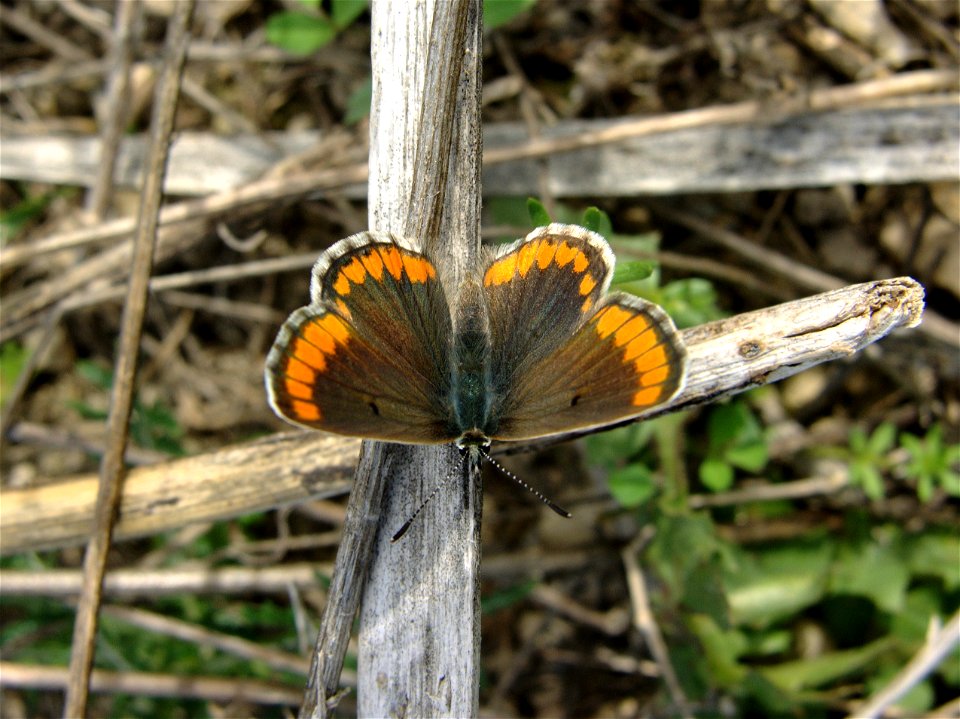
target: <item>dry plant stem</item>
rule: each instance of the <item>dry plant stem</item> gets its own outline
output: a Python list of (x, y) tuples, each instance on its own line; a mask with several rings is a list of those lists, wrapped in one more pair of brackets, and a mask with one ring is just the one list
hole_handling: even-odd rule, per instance
[[(473, 716), (478, 707), (479, 611), (478, 590), (479, 540), (479, 482), (468, 476), (450, 492), (449, 502), (432, 504), (401, 543), (389, 544), (389, 536), (411, 515), (419, 497), (447, 472), (463, 468), (456, 450), (366, 443), (351, 497), (328, 606), (323, 617), (300, 717), (324, 717), (336, 700), (340, 667), (369, 563), (369, 575), (361, 617), (357, 712), (362, 716)], [(383, 2), (372, 5), (373, 98), (371, 107), (370, 226), (418, 238), (435, 259), (446, 287), (456, 287), (479, 250), (480, 146), (479, 102), (480, 4), (474, 0), (423, 3)]]
[[(755, 102), (711, 107), (620, 123), (613, 127), (562, 138), (548, 137), (487, 151), (484, 155), (484, 164), (488, 166), (525, 158), (548, 157), (562, 152), (619, 142), (626, 139), (687, 128), (748, 121), (783, 119), (791, 112), (819, 111), (853, 106), (910, 93), (933, 92), (954, 89), (958, 83), (954, 72), (925, 70), (896, 75), (885, 79), (814, 91), (798, 98), (777, 98), (781, 103), (767, 105)], [(309, 192), (342, 187), (367, 180), (366, 165), (352, 165), (346, 167), (320, 170), (279, 178), (268, 178), (202, 199), (187, 201), (165, 208), (161, 215), (161, 225), (219, 215), (252, 203), (294, 199)], [(6, 248), (2, 254), (3, 262), (10, 266), (24, 262), (40, 254), (85, 244), (128, 237), (133, 229), (132, 219), (122, 218), (97, 226), (58, 234), (30, 244)]]
[[(314, 499), (341, 495), (349, 491), (360, 445), (359, 440), (309, 432), (276, 434), (234, 447), (227, 447), (211, 453), (130, 469), (125, 479), (119, 515), (114, 530), (114, 538), (120, 540), (156, 534), (190, 524), (211, 522)], [(84, 475), (69, 480), (22, 489), (4, 489), (0, 510), (0, 552), (6, 554), (31, 550), (38, 551), (75, 545), (84, 541), (92, 531), (97, 485), (96, 475)]]
[(114, 173), (119, 144), (128, 118), (128, 99), (132, 58), (133, 30), (142, 5), (139, 1), (129, 1), (116, 5), (116, 14), (109, 56), (111, 71), (106, 94), (102, 106), (105, 116), (101, 133), (101, 153), (94, 185), (87, 198), (86, 208), (94, 221), (101, 221), (108, 210), (112, 198)]
[[(918, 325), (923, 308), (923, 289), (909, 277), (861, 284), (744, 314), (683, 331), (691, 363), (685, 390), (657, 414), (705, 403), (783, 378), (825, 361), (849, 356), (897, 328)], [(329, 496), (344, 488), (360, 442), (309, 431), (279, 435), (205, 455), (134, 469), (127, 478), (117, 536), (139, 536), (178, 527), (186, 523), (235, 516), (316, 496)], [(7, 553), (30, 549), (63, 547), (80, 542), (89, 530), (95, 483), (94, 477), (82, 478), (20, 490), (5, 490), (0, 505), (0, 550)], [(275, 481), (264, 485), (262, 476), (272, 476)], [(554, 443), (580, 435), (574, 434), (548, 442)], [(436, 505), (456, 502), (452, 497)], [(524, 450), (546, 442), (524, 445)]]
[(101, 465), (93, 535), (86, 551), (84, 565), (84, 585), (78, 606), (73, 638), (64, 714), (68, 718), (85, 716), (104, 572), (115, 518), (119, 509), (124, 469), (123, 462), (133, 395), (139, 344), (146, 304), (149, 275), (151, 271), (166, 160), (188, 38), (188, 27), (194, 0), (179, 0), (170, 21), (165, 52), (166, 61), (157, 92), (151, 127), (155, 141), (140, 201), (140, 213), (134, 247), (129, 292), (124, 310), (108, 425), (108, 446)]
[(641, 532), (621, 553), (633, 610), (633, 624), (643, 637), (651, 654), (655, 660), (669, 692), (677, 713), (686, 719), (690, 719), (694, 716), (690, 706), (671, 663), (668, 651), (650, 607), (644, 579), (636, 556), (652, 536)]
[(298, 655), (276, 650), (242, 638), (210, 630), (205, 627), (136, 608), (117, 606), (103, 606), (102, 614), (148, 631), (219, 650), (245, 659), (262, 662), (276, 670), (306, 675), (308, 667), (307, 661)]
[[(843, 287), (843, 281), (835, 276), (800, 264), (796, 260), (760, 246), (733, 232), (714, 226), (709, 222), (689, 213), (673, 209), (662, 201), (647, 202), (655, 212), (719, 244), (724, 247), (807, 290), (822, 292)], [(919, 331), (951, 347), (960, 344), (960, 326), (937, 314), (927, 311)]]
[(596, 132), (565, 138), (555, 138), (530, 141), (521, 148), (503, 148), (485, 154), (484, 162), (488, 164), (526, 157), (535, 157), (620, 141), (629, 137), (707, 125), (745, 122), (756, 119), (782, 119), (790, 114), (859, 105), (896, 95), (952, 89), (957, 85), (956, 73), (951, 70), (927, 70), (849, 85), (815, 90), (797, 98), (778, 97), (771, 103), (751, 101), (679, 112), (661, 116), (641, 119)]
[(892, 705), (933, 671), (960, 642), (960, 610), (951, 617), (946, 625), (930, 632), (923, 646), (893, 680), (868, 701), (850, 714), (849, 719), (875, 719), (883, 715), (886, 709)]
[[(278, 704), (295, 705), (299, 699), (299, 689), (248, 679), (230, 679), (135, 672), (118, 672), (95, 670), (91, 676), (91, 689), (96, 692), (114, 693), (185, 699), (190, 698), (226, 703), (247, 701), (265, 704)], [(0, 686), (14, 688), (61, 689), (67, 685), (68, 673), (66, 669), (44, 665), (29, 665), (0, 661)], [(72, 715), (74, 719), (82, 715)]]
[[(452, 447), (408, 449), (384, 446), (383, 453), (413, 460), (390, 477), (361, 610), (358, 665), (358, 714), (362, 716), (475, 716), (478, 712), (480, 622), (479, 611), (480, 514), (481, 500), (479, 473)], [(436, 0), (418, 5), (404, 2), (374, 4), (372, 19), (372, 55), (374, 111), (371, 118), (370, 225), (417, 236), (435, 259), (450, 301), (455, 301), (455, 288), (479, 262), (481, 175), (481, 2), (477, 0)], [(444, 502), (432, 502), (401, 541), (391, 545), (389, 539), (439, 481), (453, 474)]]
[[(264, 567), (242, 567), (170, 569), (118, 569), (107, 573), (104, 584), (104, 594), (112, 598), (125, 600), (162, 597), (180, 594), (205, 595), (284, 594), (290, 586), (306, 591), (318, 590), (318, 574), (330, 574), (332, 566), (315, 563), (298, 563)], [(77, 597), (82, 585), (82, 573), (78, 570), (25, 571), (0, 570), (5, 596), (26, 596)]]

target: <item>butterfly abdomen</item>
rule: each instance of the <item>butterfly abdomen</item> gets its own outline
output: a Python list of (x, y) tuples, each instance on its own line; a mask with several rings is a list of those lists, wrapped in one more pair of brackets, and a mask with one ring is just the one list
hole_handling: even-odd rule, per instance
[(489, 429), (487, 425), (490, 412), (491, 381), (490, 372), (490, 344), (487, 311), (479, 285), (468, 281), (462, 288), (458, 297), (456, 315), (454, 319), (454, 360), (451, 367), (453, 375), (451, 383), (454, 430), (460, 435), (477, 429), (484, 435)]

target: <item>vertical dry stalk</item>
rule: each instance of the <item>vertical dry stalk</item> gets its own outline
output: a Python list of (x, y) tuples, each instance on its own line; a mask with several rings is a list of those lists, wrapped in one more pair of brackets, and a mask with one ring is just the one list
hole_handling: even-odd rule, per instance
[(84, 581), (76, 616), (64, 713), (65, 718), (85, 716), (104, 574), (113, 526), (120, 500), (124, 470), (123, 462), (133, 397), (138, 351), (146, 304), (166, 164), (181, 76), (189, 38), (188, 27), (194, 0), (179, 0), (170, 22), (165, 51), (165, 66), (156, 94), (151, 126), (154, 139), (142, 192), (129, 287), (124, 309), (108, 426), (107, 449), (102, 459), (93, 534), (87, 547), (84, 564)]
[[(321, 625), (301, 717), (322, 717), (336, 701), (339, 674), (351, 625), (369, 567), (361, 617), (358, 689), (360, 716), (473, 716), (478, 711), (479, 621), (478, 581), (480, 488), (478, 478), (469, 476), (455, 449), (405, 446), (366, 442), (362, 452), (327, 606)], [(382, 1), (372, 6), (373, 96), (371, 114), (370, 228), (416, 237), (435, 260), (449, 294), (475, 262), (479, 252), (481, 136), (480, 113), (481, 12), (479, 0), (430, 0), (420, 3)], [(451, 471), (464, 476), (422, 513), (416, 524), (398, 544), (388, 541), (432, 488)]]

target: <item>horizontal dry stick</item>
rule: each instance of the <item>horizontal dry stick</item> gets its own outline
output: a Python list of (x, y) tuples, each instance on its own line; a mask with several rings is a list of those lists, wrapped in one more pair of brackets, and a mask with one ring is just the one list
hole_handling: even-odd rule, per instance
[[(195, 457), (131, 469), (125, 482), (122, 504), (114, 534), (116, 541), (160, 532), (195, 522), (207, 522), (350, 491), (360, 441), (310, 432), (297, 432), (280, 434)], [(0, 553), (58, 548), (83, 542), (90, 530), (97, 487), (95, 474), (27, 489), (5, 489), (0, 507)]]
[[(632, 138), (695, 127), (748, 122), (752, 120), (781, 121), (791, 114), (847, 107), (905, 94), (955, 90), (957, 83), (956, 74), (949, 70), (923, 70), (865, 82), (817, 90), (796, 97), (778, 96), (766, 103), (754, 101), (698, 109), (627, 121), (593, 132), (584, 132), (568, 137), (544, 137), (484, 152), (484, 165), (488, 166), (524, 158), (551, 157), (555, 154), (620, 142)], [(306, 194), (366, 182), (368, 173), (365, 162), (344, 167), (329, 168), (282, 177), (268, 177), (231, 190), (200, 199), (181, 202), (163, 209), (160, 219), (162, 225), (225, 214), (229, 210), (256, 203), (295, 199)], [(12, 266), (39, 254), (95, 242), (126, 237), (133, 231), (132, 218), (120, 218), (90, 227), (58, 234), (27, 244), (5, 248), (0, 254), (3, 264)]]
[[(333, 563), (308, 563), (300, 562), (261, 567), (211, 567), (207, 566), (164, 569), (116, 569), (107, 572), (103, 593), (113, 599), (124, 600), (182, 595), (214, 594), (220, 596), (256, 594), (284, 594), (290, 587), (303, 591), (319, 589), (318, 575), (331, 576)], [(545, 552), (535, 547), (520, 552), (514, 551), (485, 557), (482, 567), (482, 576), (501, 581), (517, 581), (557, 573), (579, 573), (609, 559), (596, 549), (581, 549)], [(81, 585), (83, 575), (78, 569), (32, 570), (2, 569), (0, 574), (3, 596), (37, 596), (67, 598), (76, 597)]]
[[(530, 129), (522, 122), (496, 122), (483, 128), (488, 161), (483, 173), (484, 196), (521, 196), (543, 192), (537, 181), (544, 180), (555, 197), (614, 197), (712, 192), (737, 192), (856, 183), (869, 184), (948, 181), (957, 178), (958, 112), (960, 100), (955, 93), (891, 98), (889, 105), (824, 110), (786, 118), (760, 118), (737, 124), (706, 124), (669, 130), (668, 114), (656, 118), (568, 119), (542, 128), (538, 145), (556, 150), (534, 158), (511, 158), (512, 149), (526, 152)], [(205, 132), (184, 132), (173, 146), (166, 188), (171, 195), (205, 196), (239, 187), (270, 171), (276, 177), (278, 166), (313, 167), (317, 161), (297, 162), (309, 149), (334, 140), (329, 133), (313, 130), (223, 136)], [(3, 135), (4, 152), (0, 157), (0, 179), (85, 186), (99, 163), (100, 145), (94, 136)], [(136, 188), (148, 137), (140, 134), (123, 139), (118, 185)], [(637, 132), (614, 142), (561, 151), (566, 144), (628, 133)], [(366, 187), (355, 183), (340, 190), (347, 199), (366, 199)]]
[[(244, 701), (265, 704), (297, 705), (302, 697), (302, 689), (245, 678), (235, 679), (190, 676), (137, 672), (117, 672), (102, 670), (93, 670), (91, 678), (91, 692), (132, 694), (159, 697), (203, 699), (220, 702)], [(0, 660), (0, 686), (7, 688), (62, 689), (67, 685), (68, 671), (65, 667), (21, 664)]]
[[(682, 332), (691, 359), (685, 389), (670, 403), (643, 417), (646, 418), (712, 401), (787, 377), (822, 362), (849, 356), (897, 328), (918, 325), (923, 309), (923, 289), (913, 278), (898, 278), (854, 285), (696, 327)], [(279, 435), (207, 455), (132, 470), (128, 477), (117, 532), (118, 539), (169, 530), (187, 523), (241, 515), (317, 496), (326, 496), (348, 489), (360, 442), (312, 432)], [(0, 506), (0, 550), (4, 553), (61, 547), (81, 542), (90, 524), (95, 478), (86, 477), (34, 488), (5, 491)]]
[(210, 647), (245, 659), (262, 662), (276, 670), (306, 675), (309, 665), (307, 659), (295, 654), (268, 647), (240, 637), (211, 630), (200, 625), (136, 608), (113, 605), (106, 605), (101, 608), (102, 615), (148, 631), (172, 637), (204, 647)]
[[(152, 598), (186, 594), (198, 595), (283, 594), (291, 587), (302, 590), (319, 589), (318, 575), (330, 576), (333, 567), (332, 562), (327, 564), (311, 563), (282, 564), (264, 567), (206, 567), (166, 569), (116, 569), (105, 574), (104, 595), (116, 599)], [(61, 570), (0, 570), (4, 596), (39, 596), (73, 598), (79, 593), (83, 573), (77, 569)]]

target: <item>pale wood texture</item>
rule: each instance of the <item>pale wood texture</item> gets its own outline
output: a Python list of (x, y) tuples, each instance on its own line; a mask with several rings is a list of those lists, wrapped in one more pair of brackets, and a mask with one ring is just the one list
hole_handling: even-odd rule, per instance
[[(826, 186), (848, 183), (890, 184), (955, 180), (960, 172), (960, 110), (954, 97), (931, 98), (929, 106), (879, 107), (811, 112), (734, 124), (715, 124), (672, 130), (668, 129), (568, 152), (559, 151), (537, 159), (508, 159), (512, 148), (522, 149), (529, 132), (522, 123), (497, 123), (484, 126), (484, 145), (501, 159), (483, 169), (483, 194), (488, 197), (539, 194), (538, 173), (544, 172), (551, 197), (656, 195), (698, 192), (743, 192), (769, 189)], [(327, 138), (318, 131), (301, 131), (225, 137), (206, 133), (182, 133), (174, 145), (166, 191), (186, 195), (201, 195), (229, 190), (255, 180), (278, 163), (307, 153)], [(92, 137), (37, 136), (4, 136), (0, 167), (0, 178), (78, 185), (89, 183), (98, 164), (100, 140)], [(567, 139), (614, 130), (635, 123), (633, 118), (613, 120), (567, 120), (541, 129), (543, 141)], [(122, 186), (135, 187), (142, 173), (147, 137), (128, 137), (121, 143), (117, 180)], [(367, 185), (355, 182), (340, 191), (354, 200), (366, 197)]]
[[(386, 492), (380, 529), (361, 610), (358, 668), (358, 716), (466, 717), (478, 714), (479, 656), (479, 518), (481, 503), (479, 478), (466, 468), (455, 448), (416, 448), (383, 449), (383, 458), (394, 462)], [(370, 201), (371, 227), (416, 234), (436, 260), (446, 288), (453, 288), (476, 265), (479, 252), (481, 132), (480, 115), (481, 3), (477, 0), (436, 0), (420, 3), (375, 3), (372, 16), (373, 103), (371, 120)], [(433, 487), (452, 471), (463, 481), (450, 482), (443, 501), (431, 503), (400, 543), (388, 541)]]
[[(897, 329), (917, 326), (923, 311), (923, 288), (912, 278), (898, 278), (853, 285), (685, 330), (683, 336), (691, 359), (685, 388), (664, 410), (693, 406), (789, 376), (820, 363), (852, 354)], [(191, 522), (220, 519), (346, 491), (360, 444), (358, 440), (306, 432), (290, 432), (195, 457), (134, 469), (128, 475), (116, 535), (123, 538), (170, 530)], [(88, 535), (96, 478), (91, 475), (33, 488), (4, 490), (0, 509), (0, 545), (5, 553), (35, 549), (51, 549), (78, 544)], [(434, 504), (452, 504), (456, 502), (445, 491)]]
[[(159, 533), (197, 522), (210, 522), (316, 498), (342, 494), (350, 489), (360, 441), (303, 431), (279, 434), (207, 454), (131, 469), (126, 477), (118, 520), (114, 529), (114, 541)], [(92, 474), (24, 489), (4, 489), (0, 506), (0, 549), (4, 554), (60, 548), (85, 542), (91, 531), (98, 478)]]
[[(361, 614), (358, 668), (358, 715), (363, 716), (473, 716), (478, 710), (479, 637), (479, 482), (468, 475), (455, 449), (405, 446), (366, 442), (362, 450), (327, 607), (324, 611), (300, 717), (322, 717), (336, 704), (339, 674), (354, 615), (366, 580)], [(369, 227), (417, 238), (437, 263), (445, 287), (455, 287), (478, 256), (480, 212), (480, 3), (476, 0), (421, 2), (382, 2), (373, 4), (371, 17), (373, 88), (371, 114)], [(395, 545), (388, 540), (446, 473), (460, 471), (465, 481), (453, 484), (447, 502), (432, 504), (420, 517), (414, 531)]]

